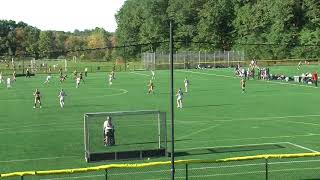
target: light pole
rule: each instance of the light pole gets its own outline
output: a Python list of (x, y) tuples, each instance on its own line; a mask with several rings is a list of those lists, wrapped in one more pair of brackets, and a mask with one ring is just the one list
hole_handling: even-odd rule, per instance
[(175, 162), (174, 153), (175, 155), (174, 146), (174, 107), (174, 75), (173, 56), (173, 32), (172, 21), (170, 21), (170, 42), (169, 46), (170, 50), (170, 96), (171, 94), (170, 98), (171, 116), (171, 180), (174, 180), (175, 178), (175, 167), (174, 160)]

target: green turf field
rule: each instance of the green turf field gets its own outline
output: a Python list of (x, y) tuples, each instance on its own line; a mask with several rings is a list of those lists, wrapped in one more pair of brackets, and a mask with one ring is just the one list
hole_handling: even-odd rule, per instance
[[(247, 80), (246, 93), (242, 95), (239, 79), (233, 76), (233, 69), (215, 69), (213, 70), (175, 70), (175, 90), (184, 85), (183, 80), (187, 76), (190, 82), (189, 92), (184, 94), (184, 108), (175, 110), (175, 127), (177, 159), (211, 159), (271, 153), (293, 153), (316, 152), (320, 151), (320, 146), (318, 139), (320, 135), (320, 115), (318, 104), (320, 97), (320, 90), (314, 86), (274, 81)], [(29, 79), (20, 76), (12, 85), (12, 89), (7, 89), (3, 83), (0, 87), (0, 153), (0, 173), (17, 171), (59, 169), (91, 166), (108, 163), (146, 162), (148, 160), (124, 161), (116, 161), (87, 164), (84, 159), (83, 130), (83, 114), (89, 112), (124, 111), (154, 109), (167, 112), (168, 124), (170, 119), (169, 108), (169, 71), (156, 71), (155, 90), (155, 95), (147, 95), (147, 85), (152, 73), (143, 71), (135, 72), (118, 72), (111, 88), (107, 86), (106, 73), (90, 73), (83, 83), (76, 90), (74, 80), (70, 77), (63, 85), (58, 82), (58, 77), (54, 75), (49, 85), (44, 85), (45, 75), (37, 75)], [(194, 170), (193, 179), (213, 179), (232, 179), (243, 167), (227, 164), (222, 165), (239, 168), (237, 170), (223, 169), (215, 170), (214, 167), (204, 170), (200, 168)], [(167, 180), (170, 171), (156, 171), (156, 169), (148, 168), (155, 174), (139, 174), (140, 179), (144, 177), (156, 179), (160, 176)], [(302, 74), (294, 67), (271, 67), (271, 73), (294, 74)], [(33, 91), (38, 87), (42, 95), (43, 105), (41, 109), (33, 109)], [(314, 173), (314, 167), (319, 167), (320, 163), (308, 158), (308, 166), (312, 172), (301, 178), (320, 178), (319, 174)], [(257, 173), (247, 175), (244, 179), (263, 176), (263, 165), (255, 167), (246, 167), (245, 171), (251, 170)], [(133, 176), (124, 170), (119, 169), (112, 172), (114, 179), (128, 179)], [(64, 88), (67, 94), (64, 110), (59, 107), (58, 94), (60, 88)], [(148, 131), (140, 130), (134, 133), (130, 131), (122, 131), (124, 136), (148, 136)], [(85, 177), (77, 179), (103, 179), (99, 173), (73, 175)], [(307, 165), (280, 164), (281, 168), (298, 169)], [(279, 171), (276, 163), (273, 170), (275, 174), (294, 175), (289, 171)], [(150, 161), (170, 160), (168, 158), (157, 158)], [(311, 71), (318, 70), (316, 66), (307, 70)], [(55, 176), (47, 179), (62, 178), (64, 176)], [(183, 173), (178, 170), (177, 175)]]

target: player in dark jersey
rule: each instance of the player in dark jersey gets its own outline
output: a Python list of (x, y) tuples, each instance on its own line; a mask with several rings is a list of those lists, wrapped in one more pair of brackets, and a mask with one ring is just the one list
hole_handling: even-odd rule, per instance
[(28, 68), (26, 71), (26, 78), (30, 78), (30, 72)]
[(62, 68), (59, 68), (59, 72), (60, 76), (60, 78), (63, 74)]
[(149, 89), (148, 90), (148, 94), (153, 93), (154, 93), (154, 85), (152, 81), (153, 80), (150, 80), (148, 85)]
[(84, 82), (84, 80), (82, 72), (80, 72), (79, 75), (80, 81)]
[(34, 95), (34, 104), (33, 108), (36, 108), (37, 103), (39, 103), (39, 107), (41, 108), (41, 98), (40, 91), (37, 89), (36, 89), (33, 95)]
[(111, 71), (112, 79), (115, 79), (115, 74), (114, 70)]
[(67, 76), (68, 75), (61, 75), (60, 78), (60, 83), (64, 82), (66, 80)]
[(242, 78), (240, 81), (240, 85), (242, 90), (242, 93), (245, 93), (245, 87), (246, 83), (245, 79)]
[(74, 79), (76, 79), (78, 74), (76, 69), (73, 73)]

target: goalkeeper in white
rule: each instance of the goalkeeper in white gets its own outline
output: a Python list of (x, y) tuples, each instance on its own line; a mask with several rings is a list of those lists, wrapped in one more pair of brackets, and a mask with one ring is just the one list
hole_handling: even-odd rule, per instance
[(61, 89), (58, 96), (59, 98), (59, 100), (61, 108), (65, 107), (64, 106), (64, 102), (66, 94), (64, 90), (62, 89)]
[(114, 125), (113, 124), (110, 116), (107, 116), (107, 118), (103, 125), (103, 129), (104, 141), (104, 145), (107, 146), (111, 146), (115, 145), (114, 127)]

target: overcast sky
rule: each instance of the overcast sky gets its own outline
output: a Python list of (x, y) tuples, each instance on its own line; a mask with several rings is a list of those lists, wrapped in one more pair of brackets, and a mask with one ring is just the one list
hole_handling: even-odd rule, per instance
[(73, 31), (76, 29), (81, 30), (88, 29), (92, 29), (96, 27), (102, 27), (110, 32), (114, 32), (116, 28), (116, 24), (114, 16), (123, 4), (125, 0), (5, 0), (1, 1), (0, 20), (9, 20), (22, 21), (32, 26), (34, 26), (42, 30), (52, 30)]

